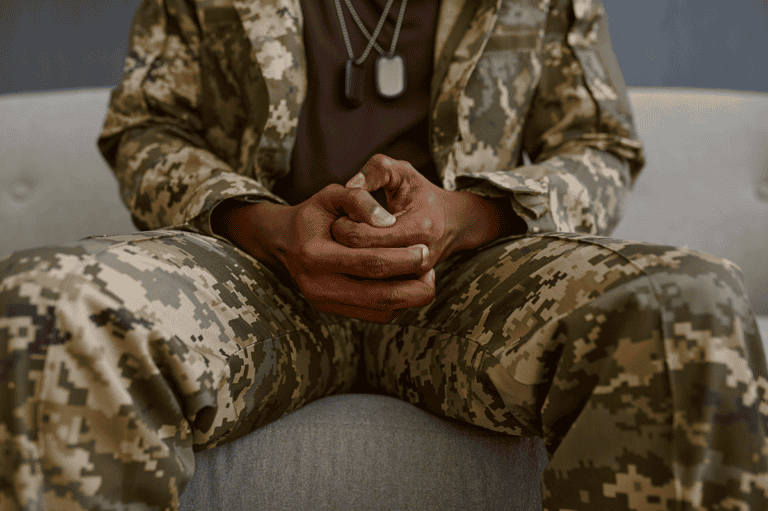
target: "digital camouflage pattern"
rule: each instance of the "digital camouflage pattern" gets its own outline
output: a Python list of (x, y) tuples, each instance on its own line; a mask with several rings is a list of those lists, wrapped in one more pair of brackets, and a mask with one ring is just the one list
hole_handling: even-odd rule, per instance
[(0, 509), (173, 509), (194, 467), (193, 452), (232, 440), (316, 398), (350, 389), (362, 351), (371, 382), (428, 410), (515, 435), (542, 435), (552, 458), (542, 482), (545, 509), (768, 509), (767, 379), (765, 358), (738, 268), (726, 261), (687, 250), (605, 238), (619, 219), (623, 198), (642, 164), (642, 148), (633, 128), (626, 94), (604, 69), (597, 26), (603, 9), (598, 0), (514, 0), (442, 1), (436, 42), (431, 133), (433, 155), (445, 187), (507, 198), (529, 227), (528, 234), (455, 255), (437, 266), (437, 300), (383, 327), (320, 314), (291, 286), (224, 240), (211, 236), (210, 213), (223, 199), (284, 201), (270, 192), (274, 179), (287, 173), (300, 110), (307, 89), (299, 0), (143, 0), (135, 16), (123, 81), (113, 93), (99, 147), (114, 170), (136, 225), (151, 232), (100, 238), (13, 254), (0, 262)]
[[(602, 66), (598, 25), (604, 9), (598, 0), (465, 0), (443, 2), (438, 25), (430, 123), (433, 156), (445, 188), (471, 191), (486, 196), (506, 196), (532, 232), (563, 231), (608, 234), (618, 220), (623, 197), (643, 163), (642, 148), (633, 128), (626, 92), (617, 88)], [(114, 90), (99, 147), (119, 179), (122, 196), (139, 228), (150, 229), (180, 225), (211, 236), (210, 213), (225, 198), (286, 202), (269, 191), (276, 179), (288, 173), (300, 111), (307, 88), (300, 0), (143, 0), (135, 16), (123, 82)], [(521, 166), (524, 151), (534, 164)]]
[(19, 252), (0, 262), (0, 453), (0, 510), (177, 509), (179, 495), (194, 469), (193, 453), (233, 440), (321, 396), (349, 390), (355, 380), (361, 350), (370, 384), (431, 411), (504, 433), (542, 436), (551, 458), (542, 480), (543, 505), (546, 510), (768, 509), (768, 375), (762, 346), (738, 268), (726, 260), (687, 250), (578, 234), (555, 233), (500, 239), (479, 252), (459, 252), (437, 266), (437, 298), (427, 307), (412, 310), (385, 326), (318, 313), (297, 290), (231, 244), (203, 235), (174, 229), (137, 234), (94, 238), (62, 246)]
[(146, 233), (96, 238), (61, 246), (18, 252), (0, 262), (0, 468), (0, 511), (14, 510), (177, 509), (178, 495), (194, 469), (194, 452), (235, 439), (321, 396), (348, 391), (358, 372), (359, 348), (348, 323), (319, 314), (296, 290), (281, 283), (270, 271), (229, 244), (197, 234), (159, 230)]
[(768, 510), (768, 373), (762, 344), (738, 267), (726, 260), (685, 249), (579, 234), (553, 233), (496, 241), (479, 252), (459, 252), (436, 267), (437, 297), (428, 307), (410, 310), (389, 325), (365, 325), (363, 351), (369, 382), (432, 412), (512, 435), (543, 437), (551, 460), (541, 480), (544, 510)]

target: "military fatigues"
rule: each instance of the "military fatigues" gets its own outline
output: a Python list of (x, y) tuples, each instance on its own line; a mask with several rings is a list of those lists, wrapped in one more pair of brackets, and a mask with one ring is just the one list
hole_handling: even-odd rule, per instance
[[(606, 238), (618, 220), (622, 199), (643, 161), (622, 90), (603, 71), (595, 30), (600, 3), (584, 0), (443, 2), (438, 32), (431, 121), (433, 154), (445, 187), (507, 198), (529, 229), (527, 235), (498, 240), (478, 250), (456, 253), (437, 267), (437, 299), (427, 307), (410, 310), (391, 324), (382, 326), (318, 313), (291, 284), (280, 281), (264, 266), (210, 231), (210, 211), (224, 198), (282, 201), (269, 191), (275, 177), (287, 172), (297, 118), (306, 88), (299, 2), (288, 0), (144, 0), (136, 16), (124, 82), (115, 90), (100, 146), (120, 180), (123, 197), (139, 227), (157, 230), (17, 253), (0, 262), (0, 509), (116, 509), (133, 502), (137, 509), (172, 509), (194, 465), (193, 452), (232, 440), (316, 398), (350, 389), (362, 355), (370, 383), (432, 411), (513, 435), (543, 435), (552, 460), (542, 480), (545, 509), (768, 509), (767, 377), (765, 358), (737, 267), (705, 253)], [(523, 149), (534, 162), (521, 167)]]

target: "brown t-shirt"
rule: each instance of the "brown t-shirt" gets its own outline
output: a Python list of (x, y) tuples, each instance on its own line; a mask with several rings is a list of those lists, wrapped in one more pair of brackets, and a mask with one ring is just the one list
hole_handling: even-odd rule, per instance
[[(401, 97), (386, 100), (375, 93), (374, 68), (378, 52), (373, 48), (363, 64), (365, 71), (365, 101), (357, 108), (349, 108), (343, 101), (343, 72), (348, 56), (333, 0), (301, 0), (304, 17), (304, 38), (306, 47), (308, 91), (298, 122), (296, 143), (292, 157), (291, 173), (277, 181), (272, 191), (292, 204), (302, 202), (327, 185), (333, 183), (343, 184), (356, 173), (371, 156), (378, 153), (409, 162), (435, 184), (439, 182), (429, 149), (427, 120), (433, 63), (433, 51), (439, 4), (438, 0), (409, 0), (395, 52), (404, 58), (406, 69), (406, 91)], [(371, 34), (386, 4), (386, 0), (350, 0)], [(340, 0), (355, 58), (360, 58), (368, 41), (354, 22), (344, 2)], [(393, 35), (401, 2), (395, 0), (377, 41), (381, 48), (388, 52)]]

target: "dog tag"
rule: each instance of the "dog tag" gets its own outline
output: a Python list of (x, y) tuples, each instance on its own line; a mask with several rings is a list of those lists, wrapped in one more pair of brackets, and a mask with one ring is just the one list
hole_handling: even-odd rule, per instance
[(356, 108), (360, 106), (364, 101), (365, 71), (363, 67), (356, 65), (352, 59), (348, 59), (345, 67), (344, 96), (347, 102), (351, 107)]
[(387, 99), (397, 98), (404, 93), (406, 86), (406, 76), (404, 60), (400, 55), (394, 55), (390, 57), (381, 54), (376, 61), (376, 90), (379, 95)]

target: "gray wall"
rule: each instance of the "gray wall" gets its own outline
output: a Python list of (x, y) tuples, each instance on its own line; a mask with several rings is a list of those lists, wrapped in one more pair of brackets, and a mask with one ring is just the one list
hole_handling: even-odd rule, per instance
[[(628, 85), (716, 88), (768, 92), (768, 2), (764, 0), (649, 0), (638, 2), (623, 0), (604, 0), (610, 23), (613, 45)], [(25, 91), (61, 89), (113, 85), (119, 81), (133, 13), (140, 0), (0, 0), (0, 94)]]
[(713, 88), (768, 92), (768, 0), (649, 0), (634, 2), (626, 0), (604, 0), (610, 24), (612, 43), (627, 84), (633, 86), (661, 86)]

